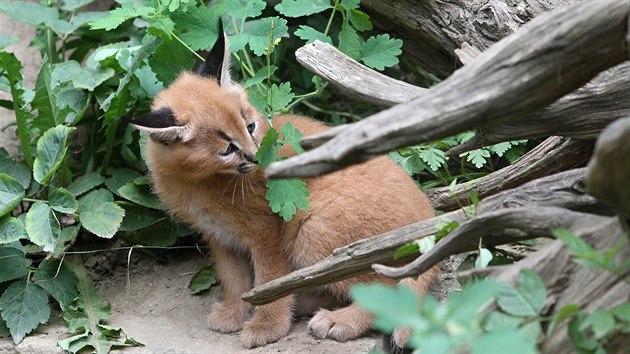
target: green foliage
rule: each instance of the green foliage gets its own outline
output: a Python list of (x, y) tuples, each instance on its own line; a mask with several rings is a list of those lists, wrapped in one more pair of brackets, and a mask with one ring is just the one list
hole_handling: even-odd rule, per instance
[(213, 265), (204, 267), (197, 272), (191, 279), (188, 286), (193, 294), (198, 294), (210, 289), (214, 285), (218, 282), (218, 276), (216, 267), (217, 266)]
[(306, 210), (308, 206), (308, 198), (310, 194), (306, 186), (306, 182), (299, 179), (275, 179), (267, 181), (267, 188), (268, 188), (266, 196), (270, 203), (272, 211), (279, 214), (287, 223), (297, 211), (297, 209)]
[(15, 344), (20, 343), (26, 335), (39, 325), (47, 322), (50, 316), (50, 308), (48, 304), (48, 297), (46, 293), (39, 285), (21, 281), (16, 281), (7, 288), (0, 299), (0, 312), (4, 321), (9, 329)]

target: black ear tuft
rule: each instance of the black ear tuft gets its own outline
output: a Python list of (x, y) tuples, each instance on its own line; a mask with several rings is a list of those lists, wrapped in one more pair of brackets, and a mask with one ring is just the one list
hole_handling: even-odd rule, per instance
[(171, 127), (176, 126), (176, 119), (175, 115), (171, 109), (167, 107), (162, 107), (155, 111), (150, 112), (141, 116), (133, 117), (124, 116), (120, 118), (132, 124), (144, 127), (151, 128), (167, 128)]
[(221, 82), (221, 75), (223, 67), (225, 51), (225, 35), (223, 30), (223, 26), (221, 18), (219, 18), (218, 31), (218, 37), (216, 42), (207, 56), (204, 63), (197, 69), (196, 73), (201, 76), (205, 77), (214, 78)]

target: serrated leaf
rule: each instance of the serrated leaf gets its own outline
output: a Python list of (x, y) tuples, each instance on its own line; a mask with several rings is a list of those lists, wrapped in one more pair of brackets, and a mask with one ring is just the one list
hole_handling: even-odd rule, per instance
[(106, 181), (104, 177), (99, 174), (95, 172), (91, 172), (81, 176), (76, 179), (68, 186), (67, 190), (75, 196), (78, 196), (95, 188), (101, 185)]
[(497, 303), (500, 308), (507, 313), (517, 316), (537, 316), (542, 309), (546, 298), (546, 290), (542, 281), (536, 273), (528, 270), (522, 270), (519, 276), (519, 287), (515, 288), (506, 284), (502, 286), (497, 294)]
[(269, 48), (269, 52), (273, 50), (273, 43), (287, 33), (288, 29), (287, 24), (287, 20), (279, 17), (266, 17), (258, 20), (256, 22), (252, 27), (249, 34), (248, 41), (251, 51), (257, 56), (261, 56), (267, 53), (269, 45), (271, 44), (272, 48)]
[(279, 148), (278, 142), (279, 133), (272, 127), (271, 127), (261, 141), (261, 145), (256, 154), (256, 159), (258, 163), (261, 168), (265, 168), (275, 161), (277, 157), (277, 152)]
[(483, 248), (479, 249), (479, 254), (475, 262), (475, 268), (479, 269), (486, 268), (490, 262), (493, 258), (492, 253), (488, 250), (486, 248)]
[(23, 223), (18, 219), (8, 215), (0, 218), (0, 245), (9, 243), (23, 239), (28, 239), (28, 235), (25, 228)]
[(351, 9), (346, 12), (348, 19), (354, 28), (358, 31), (365, 31), (372, 30), (373, 27), (369, 15), (361, 11), (355, 9)]
[(484, 310), (486, 306), (492, 303), (492, 298), (498, 291), (500, 287), (499, 283), (489, 280), (473, 281), (460, 292), (451, 294), (448, 301), (449, 311), (451, 315), (450, 320), (462, 323), (469, 323), (477, 318), (480, 312)]
[(70, 192), (63, 188), (58, 188), (49, 194), (49, 202), (50, 208), (59, 212), (69, 214), (76, 212), (78, 208), (78, 203), (75, 197)]
[(347, 10), (359, 8), (360, 0), (341, 0), (340, 4), (343, 8)]
[(391, 67), (399, 63), (397, 56), (402, 53), (402, 40), (390, 38), (389, 34), (382, 34), (377, 36), (369, 38), (361, 48), (361, 61), (368, 66), (379, 70), (383, 70), (387, 67)]
[(356, 30), (350, 25), (347, 19), (343, 22), (341, 31), (339, 33), (339, 50), (351, 58), (358, 61), (361, 57), (361, 45), (360, 38)]
[(135, 231), (143, 229), (158, 222), (168, 219), (168, 216), (154, 210), (133, 204), (129, 203), (118, 203), (125, 211), (125, 216), (121, 225), (118, 231)]
[(246, 80), (245, 87), (246, 88), (248, 88), (252, 86), (260, 83), (267, 79), (267, 75), (273, 75), (278, 68), (278, 67), (274, 65), (270, 65), (270, 67), (263, 67), (256, 72), (254, 76)]
[(54, 21), (59, 19), (59, 13), (55, 8), (43, 6), (34, 2), (24, 1), (2, 1), (0, 4), (0, 11), (16, 21), (22, 22), (30, 25), (49, 24)]
[(502, 142), (488, 147), (486, 148), (495, 153), (497, 156), (501, 157), (509, 150), (512, 145), (510, 142)]
[(114, 76), (116, 72), (113, 68), (105, 67), (99, 67), (95, 69), (87, 68), (83, 68), (82, 73), (76, 76), (72, 79), (73, 84), (76, 88), (80, 88), (92, 91), (106, 81)]
[(613, 328), (615, 324), (615, 321), (610, 311), (604, 310), (599, 310), (587, 315), (579, 328), (584, 329), (591, 327), (597, 339), (605, 337)]
[(461, 157), (465, 156), (467, 161), (473, 163), (476, 168), (480, 168), (484, 166), (487, 162), (486, 158), (490, 158), (490, 152), (484, 148), (473, 150), (458, 155)]
[(0, 299), (0, 310), (2, 318), (6, 323), (9, 329), (14, 342), (16, 345), (20, 343), (24, 337), (39, 325), (47, 322), (50, 316), (50, 308), (48, 304), (48, 297), (45, 291), (37, 285), (22, 281), (17, 281), (10, 285)]
[(244, 49), (247, 44), (249, 40), (249, 36), (247, 33), (241, 32), (230, 37), (228, 43), (230, 50), (233, 53), (237, 52), (240, 50)]
[(23, 162), (9, 157), (0, 157), (0, 172), (14, 178), (26, 189), (28, 188), (31, 182), (31, 172), (27, 165)]
[(272, 111), (276, 112), (280, 111), (288, 106), (288, 104), (292, 101), (295, 94), (291, 91), (291, 87), (290, 83), (286, 82), (279, 85), (273, 84), (271, 87), (268, 99), (271, 100), (270, 105)]
[(113, 193), (118, 195), (118, 189), (124, 185), (133, 181), (138, 178), (143, 176), (137, 171), (125, 168), (118, 168), (113, 171), (111, 176), (105, 182), (106, 188)]
[(216, 41), (218, 37), (218, 19), (220, 14), (215, 7), (189, 7), (187, 12), (182, 12), (174, 13), (171, 17), (175, 24), (175, 28), (181, 32), (180, 38), (194, 50), (206, 49), (212, 46)]
[(133, 183), (127, 183), (118, 189), (118, 195), (124, 198), (142, 206), (153, 209), (164, 210), (165, 206), (161, 203), (157, 195), (153, 194), (149, 186), (145, 185), (140, 186)]
[(78, 295), (78, 290), (77, 286), (78, 280), (75, 274), (64, 264), (63, 264), (58, 260), (50, 260), (46, 259), (39, 264), (38, 269), (33, 278), (37, 284), (43, 288), (48, 292), (63, 306), (70, 303), (76, 299)]
[(22, 251), (12, 247), (0, 247), (0, 283), (7, 281), (24, 277), (28, 274), (28, 268), (31, 264), (31, 260), (27, 259)]
[(25, 194), (24, 187), (17, 180), (10, 176), (4, 173), (0, 173), (0, 217), (10, 212), (17, 206), (18, 206)]
[(224, 0), (225, 10), (228, 15), (236, 19), (244, 19), (258, 16), (262, 14), (262, 10), (267, 6), (264, 0)]
[(181, 237), (194, 234), (194, 232), (183, 225), (174, 222), (168, 219), (161, 221), (128, 235), (127, 235), (130, 241), (142, 245), (166, 247), (171, 246), (177, 241), (178, 237)]
[(46, 131), (38, 141), (37, 146), (36, 155), (33, 167), (33, 176), (36, 181), (41, 184), (46, 184), (60, 166), (67, 150), (66, 143), (68, 134), (75, 129), (63, 125), (59, 125)]
[(447, 158), (443, 151), (432, 147), (428, 147), (421, 150), (417, 155), (429, 166), (431, 170), (436, 171), (446, 162)]
[(497, 311), (493, 311), (484, 317), (482, 321), (482, 328), (487, 332), (491, 332), (501, 328), (509, 327), (512, 328), (516, 328), (523, 322), (523, 318), (516, 317)]
[(112, 193), (104, 189), (99, 189), (91, 192), (79, 199), (79, 207), (78, 211), (82, 225), (86, 229), (99, 237), (110, 238), (114, 236), (122, 222), (124, 215), (124, 209), (113, 202), (113, 197)]
[(163, 84), (167, 86), (178, 76), (181, 71), (191, 70), (195, 63), (192, 55), (185, 47), (175, 40), (163, 40), (155, 52), (149, 57), (148, 62), (152, 70)]
[(2, 33), (1, 35), (0, 33), (0, 49), (3, 49), (17, 42), (18, 40), (18, 38), (12, 35)]
[(521, 334), (517, 328), (511, 327), (504, 327), (488, 333), (485, 333), (478, 337), (473, 339), (471, 343), (471, 353), (474, 354), (501, 353), (508, 353), (513, 352), (516, 347), (520, 353), (537, 353), (535, 342), (530, 341)]
[(331, 3), (327, 0), (283, 0), (273, 8), (281, 14), (288, 17), (297, 17), (308, 16), (314, 14), (319, 13), (332, 8)]
[(374, 326), (377, 328), (386, 332), (390, 332), (399, 327), (415, 327), (422, 324), (423, 321), (418, 314), (419, 310), (419, 301), (417, 295), (405, 286), (393, 287), (389, 287), (379, 284), (372, 284), (370, 285), (356, 285), (351, 288), (350, 295), (355, 302), (368, 311), (375, 315)]
[(134, 72), (134, 76), (137, 78), (140, 83), (140, 87), (145, 91), (148, 97), (155, 97), (158, 93), (164, 89), (164, 87), (162, 83), (148, 65), (145, 65)]
[(305, 181), (298, 179), (274, 179), (267, 181), (267, 189), (266, 197), (273, 212), (278, 214), (287, 222), (291, 220), (293, 216), (297, 213), (297, 209), (306, 211), (308, 207), (308, 200), (310, 193), (307, 188)]
[(95, 1), (96, 0), (63, 0), (62, 4), (61, 5), (61, 9), (65, 10), (66, 11), (74, 11)]
[(136, 17), (146, 16), (151, 14), (156, 10), (152, 8), (144, 6), (136, 8), (133, 3), (127, 2), (122, 4), (122, 6), (109, 11), (109, 16), (95, 20), (89, 23), (91, 29), (103, 29), (107, 31), (113, 30), (129, 19)]
[(61, 228), (59, 222), (50, 208), (46, 203), (38, 201), (33, 204), (26, 215), (25, 226), (31, 242), (43, 247), (45, 251), (50, 252), (54, 251), (54, 246), (61, 232)]
[(301, 39), (306, 41), (306, 44), (313, 43), (316, 39), (321, 41), (333, 45), (331, 37), (309, 26), (305, 25), (300, 25), (298, 29), (293, 33)]
[(42, 132), (63, 123), (64, 119), (61, 115), (61, 110), (57, 102), (56, 96), (56, 92), (53, 91), (52, 82), (52, 67), (48, 60), (45, 58), (37, 78), (35, 90), (35, 96), (32, 102), (32, 106), (38, 110), (39, 114), (38, 118), (34, 121), (36, 125)]
[(213, 265), (204, 267), (197, 272), (191, 279), (188, 286), (192, 293), (193, 294), (198, 294), (209, 289), (218, 282), (218, 276), (216, 267), (217, 266)]
[(299, 154), (303, 153), (304, 151), (299, 142), (304, 135), (298, 130), (289, 122), (282, 126), (280, 130), (282, 137), (283, 143), (289, 143), (295, 150)]

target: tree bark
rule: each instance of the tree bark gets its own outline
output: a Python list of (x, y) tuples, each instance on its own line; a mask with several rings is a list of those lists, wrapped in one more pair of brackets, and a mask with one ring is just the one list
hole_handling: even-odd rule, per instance
[[(429, 93), (407, 103), (401, 104), (346, 127), (324, 145), (300, 155), (271, 165), (266, 171), (268, 177), (299, 177), (320, 175), (365, 160), (395, 148), (443, 138), (474, 127), (494, 125), (504, 122), (521, 120), (537, 109), (544, 107), (565, 94), (583, 85), (600, 72), (627, 59), (628, 55), (625, 38), (630, 4), (623, 0), (603, 2), (585, 2), (559, 11), (539, 16), (519, 31), (482, 54), (474, 64), (463, 67), (442, 83), (432, 88)], [(591, 59), (591, 52), (601, 53), (596, 61)]]

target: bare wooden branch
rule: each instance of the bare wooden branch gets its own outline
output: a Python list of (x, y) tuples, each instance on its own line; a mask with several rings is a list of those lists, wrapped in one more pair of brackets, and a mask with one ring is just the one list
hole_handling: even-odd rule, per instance
[(599, 199), (608, 203), (614, 207), (624, 221), (630, 220), (630, 117), (617, 120), (604, 130), (597, 141), (594, 154), (588, 166), (586, 177), (587, 186), (590, 193)]
[(433, 189), (426, 192), (434, 208), (438, 210), (449, 211), (468, 204), (468, 193), (473, 190), (477, 191), (480, 199), (544, 176), (584, 165), (588, 160), (593, 148), (593, 143), (589, 141), (584, 141), (567, 138), (551, 137), (527, 153), (511, 165), (470, 182), (463, 183), (456, 185), (454, 189), (447, 187)]
[[(265, 172), (270, 177), (282, 177), (315, 176), (366, 160), (395, 148), (443, 138), (477, 126), (520, 120), (587, 82), (600, 72), (627, 59), (625, 41), (629, 2), (622, 0), (602, 2), (584, 2), (562, 10), (539, 16), (520, 30), (483, 53), (474, 64), (463, 67), (442, 83), (432, 88), (429, 93), (406, 103), (395, 106), (354, 124), (350, 124), (324, 145), (295, 157), (272, 164)], [(600, 53), (597, 60), (590, 60), (593, 52)]]
[[(459, 210), (426, 220), (377, 236), (335, 250), (331, 256), (310, 267), (304, 268), (255, 288), (243, 295), (243, 299), (255, 305), (268, 303), (298, 290), (308, 289), (354, 276), (369, 271), (373, 263), (393, 263), (393, 256), (397, 248), (421, 238), (433, 235), (438, 231), (434, 226), (445, 218), (462, 223), (466, 218), (464, 212)], [(478, 209), (479, 214), (487, 213), (507, 207), (536, 205), (544, 206), (569, 207), (579, 209), (589, 208), (598, 204), (596, 200), (577, 188), (585, 173), (585, 169), (578, 169), (543, 178), (513, 189), (482, 200)], [(400, 260), (401, 263), (409, 260)]]
[(402, 267), (396, 268), (379, 264), (375, 264), (371, 267), (377, 272), (389, 277), (398, 279), (421, 274), (450, 255), (477, 249), (479, 240), (482, 237), (484, 244), (492, 246), (529, 239), (543, 237), (552, 238), (551, 230), (558, 228), (564, 228), (575, 231), (607, 221), (609, 217), (599, 216), (591, 214), (571, 211), (563, 208), (551, 207), (523, 208), (513, 208), (496, 211), (478, 216), (462, 224), (458, 228), (443, 239), (432, 249), (414, 261)]
[(375, 104), (388, 107), (403, 102), (407, 102), (428, 90), (388, 77), (357, 62), (327, 43), (317, 40), (300, 48), (295, 53), (297, 61), (306, 68), (334, 85), (348, 95)]
[(543, 137), (553, 135), (591, 139), (596, 139), (602, 129), (612, 122), (620, 118), (630, 116), (630, 62), (626, 62), (603, 72), (587, 84), (573, 93), (569, 94), (542, 110), (533, 113), (524, 120), (511, 122), (498, 126), (478, 129), (477, 134), (474, 138), (450, 150), (448, 154), (455, 154), (500, 142), (508, 140)]

